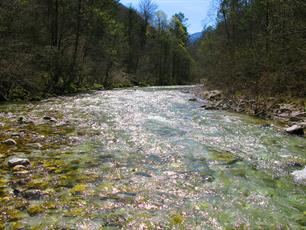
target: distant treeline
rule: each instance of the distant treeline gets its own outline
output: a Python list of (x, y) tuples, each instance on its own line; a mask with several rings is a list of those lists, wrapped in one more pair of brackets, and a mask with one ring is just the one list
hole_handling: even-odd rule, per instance
[(15, 99), (33, 99), (46, 96), (77, 92), (88, 89), (106, 87), (104, 88), (121, 87), (135, 85), (153, 85), (182, 84), (190, 82), (193, 77), (192, 68), (194, 62), (187, 49), (188, 37), (185, 17), (180, 12), (167, 21), (167, 16), (161, 11), (156, 12), (157, 7), (149, 0), (141, 0), (139, 13), (132, 8), (128, 9), (114, 0), (0, 0), (0, 101)]
[(202, 76), (206, 78), (208, 84), (214, 88), (222, 89), (231, 94), (246, 94), (272, 96), (278, 95), (297, 96), (306, 96), (306, 0), (220, 0), (217, 22), (216, 26), (207, 28), (204, 32), (204, 37), (193, 49), (194, 54), (201, 67)]

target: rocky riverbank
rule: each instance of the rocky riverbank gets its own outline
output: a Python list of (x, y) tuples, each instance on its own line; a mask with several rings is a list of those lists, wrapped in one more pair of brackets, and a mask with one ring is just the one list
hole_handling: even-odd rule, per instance
[(226, 110), (234, 112), (243, 113), (265, 119), (269, 119), (278, 121), (284, 125), (285, 127), (284, 131), (288, 133), (298, 135), (303, 137), (306, 132), (306, 116), (305, 105), (302, 101), (298, 103), (299, 102), (289, 102), (282, 99), (276, 97), (264, 98), (253, 98), (245, 96), (228, 96), (224, 95), (221, 91), (217, 90), (210, 91), (201, 89), (196, 89), (196, 95), (204, 100), (202, 107), (207, 110)]

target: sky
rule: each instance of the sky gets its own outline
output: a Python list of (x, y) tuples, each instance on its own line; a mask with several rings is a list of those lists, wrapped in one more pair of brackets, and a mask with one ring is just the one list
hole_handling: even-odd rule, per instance
[[(153, 0), (153, 2), (157, 4), (159, 8), (157, 9), (163, 11), (167, 14), (169, 18), (176, 13), (180, 12), (184, 13), (185, 17), (188, 18), (188, 31), (190, 34), (202, 31), (205, 25), (212, 25), (216, 16), (214, 12), (215, 12), (213, 4), (213, 0)], [(120, 0), (121, 3), (127, 6), (133, 5), (132, 6), (137, 9), (139, 0)]]

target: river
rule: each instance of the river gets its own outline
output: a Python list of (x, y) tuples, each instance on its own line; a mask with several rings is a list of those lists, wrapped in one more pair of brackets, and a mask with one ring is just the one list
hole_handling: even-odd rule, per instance
[[(306, 223), (305, 186), (296, 184), (291, 174), (295, 170), (302, 169), (306, 161), (306, 139), (281, 133), (277, 124), (271, 127), (262, 126), (267, 122), (252, 117), (221, 111), (207, 111), (201, 108), (201, 101), (188, 101), (193, 97), (188, 87), (150, 87), (96, 92), (77, 96), (52, 98), (41, 102), (6, 104), (0, 105), (0, 137), (2, 141), (11, 137), (17, 142), (17, 146), (8, 146), (0, 145), (0, 229), (88, 229), (122, 229), (301, 229)], [(13, 169), (7, 166), (7, 159), (12, 156), (23, 156), (30, 160), (31, 166)], [(54, 117), (56, 121), (43, 120), (44, 116)]]

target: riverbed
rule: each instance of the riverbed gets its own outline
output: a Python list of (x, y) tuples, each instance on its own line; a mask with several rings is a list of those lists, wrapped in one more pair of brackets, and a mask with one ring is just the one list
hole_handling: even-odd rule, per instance
[[(306, 217), (305, 186), (295, 182), (291, 173), (304, 168), (306, 161), (306, 139), (281, 133), (278, 125), (266, 126), (267, 121), (248, 116), (222, 111), (207, 111), (201, 107), (201, 100), (192, 101), (192, 87), (151, 87), (107, 91), (101, 91), (75, 96), (51, 98), (41, 102), (29, 103), (13, 103), (0, 105), (0, 142), (12, 137), (18, 144), (13, 146), (0, 145), (0, 228), (13, 229), (102, 229), (168, 229), (300, 229), (306, 226)], [(32, 164), (15, 170), (7, 165), (7, 161), (11, 156), (26, 157)]]

